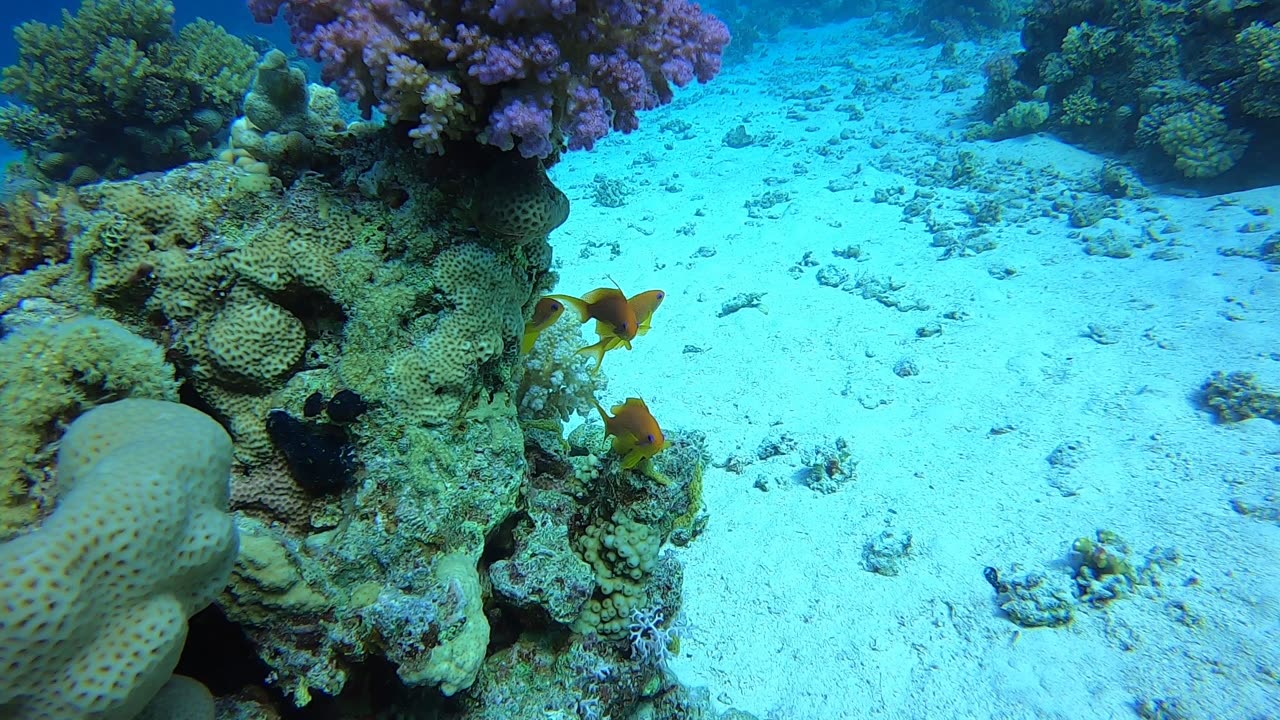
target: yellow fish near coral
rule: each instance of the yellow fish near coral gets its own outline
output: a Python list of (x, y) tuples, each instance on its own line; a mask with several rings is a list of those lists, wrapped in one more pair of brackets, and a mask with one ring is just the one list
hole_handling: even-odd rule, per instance
[(606, 287), (593, 290), (581, 299), (566, 295), (549, 296), (576, 310), (582, 323), (595, 319), (599, 342), (580, 349), (579, 353), (593, 354), (597, 361), (595, 370), (599, 370), (606, 352), (623, 346), (631, 350), (631, 341), (638, 335), (647, 333), (651, 327), (652, 316), (665, 297), (665, 293), (660, 290), (650, 290), (628, 299), (620, 289)]
[[(665, 292), (661, 290), (649, 290), (628, 299), (628, 303), (635, 315), (638, 322), (636, 336), (646, 334), (651, 328), (653, 314), (665, 298)], [(622, 342), (617, 338), (613, 338), (605, 347), (599, 358), (602, 359), (603, 353), (620, 346)]]
[(628, 398), (623, 403), (612, 408), (613, 416), (609, 415), (601, 405), (593, 399), (594, 404), (604, 422), (606, 435), (613, 435), (612, 449), (622, 457), (622, 468), (633, 469), (668, 446), (663, 432), (643, 400), (639, 398)]
[(556, 322), (563, 313), (565, 305), (553, 297), (543, 297), (536, 303), (531, 320), (525, 324), (524, 335), (522, 341), (521, 353), (527, 354), (531, 351), (541, 333)]

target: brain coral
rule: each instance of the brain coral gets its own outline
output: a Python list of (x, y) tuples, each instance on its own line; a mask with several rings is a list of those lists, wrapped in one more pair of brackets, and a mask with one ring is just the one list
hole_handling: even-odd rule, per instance
[(481, 366), (517, 346), (523, 330), (523, 307), (530, 291), (513, 270), (494, 252), (475, 244), (465, 244), (447, 248), (434, 261), (431, 279), (442, 297), (445, 308), (431, 332), (420, 338), (415, 347), (405, 350), (392, 360), (388, 370), (392, 401), (421, 424), (434, 425), (446, 423), (478, 392)]
[(224, 309), (215, 316), (205, 332), (204, 345), (213, 375), (228, 384), (243, 384), (251, 389), (273, 386), (296, 366), (304, 349), (306, 334), (301, 321), (291, 313), (252, 291), (238, 287), (231, 294)]

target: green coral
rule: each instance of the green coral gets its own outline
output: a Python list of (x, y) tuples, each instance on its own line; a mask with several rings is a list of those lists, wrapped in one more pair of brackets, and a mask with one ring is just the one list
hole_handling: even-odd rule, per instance
[(1101, 121), (1108, 109), (1106, 104), (1091, 93), (1091, 84), (1080, 88), (1063, 99), (1058, 108), (1060, 124), (1067, 126), (1091, 126)]
[(1243, 130), (1231, 128), (1226, 121), (1223, 108), (1207, 101), (1201, 101), (1193, 104), (1177, 103), (1156, 107), (1140, 121), (1139, 137), (1147, 139), (1147, 144), (1156, 144), (1174, 161), (1174, 165), (1188, 178), (1207, 178), (1219, 175), (1233, 167), (1243, 156), (1251, 136)]
[(29, 171), (50, 180), (114, 178), (145, 171), (162, 170), (211, 155), (214, 135), (228, 127), (247, 88), (257, 56), (250, 46), (209, 21), (199, 20), (174, 34), (172, 5), (164, 0), (86, 0), (75, 15), (64, 10), (61, 26), (28, 21), (14, 29), (20, 58), (0, 75), (0, 89), (25, 104), (0, 111), (0, 136), (28, 151)]
[(100, 403), (131, 397), (177, 400), (177, 387), (172, 366), (166, 363), (162, 347), (138, 337), (116, 322), (88, 317), (57, 323), (33, 322), (9, 333), (0, 343), (0, 535), (1, 540), (34, 521), (42, 507), (50, 506), (53, 493), (46, 470), (52, 463), (59, 426)]
[(1236, 36), (1236, 41), (1242, 54), (1239, 67), (1248, 71), (1241, 83), (1244, 87), (1242, 104), (1245, 112), (1253, 117), (1270, 118), (1280, 117), (1280, 28), (1258, 21), (1249, 25)]
[(1098, 530), (1093, 538), (1081, 537), (1073, 543), (1072, 550), (1079, 556), (1075, 579), (1081, 600), (1094, 604), (1104, 604), (1114, 599), (1129, 595), (1139, 582), (1138, 574), (1130, 558), (1131, 549), (1116, 533), (1105, 530)]
[(1089, 71), (1100, 67), (1117, 53), (1115, 43), (1117, 35), (1115, 31), (1109, 28), (1100, 28), (1087, 22), (1083, 22), (1068, 29), (1061, 46), (1061, 57), (1076, 72)]
[(1243, 372), (1224, 373), (1219, 371), (1214, 373), (1202, 388), (1204, 405), (1222, 422), (1236, 422), (1256, 418), (1264, 418), (1280, 424), (1280, 392), (1262, 386), (1253, 373)]
[(967, 133), (971, 139), (982, 139), (989, 138), (1000, 139), (1016, 137), (1037, 132), (1046, 124), (1050, 115), (1050, 104), (1040, 101), (1023, 101), (1017, 103), (997, 117), (993, 124), (979, 123)]

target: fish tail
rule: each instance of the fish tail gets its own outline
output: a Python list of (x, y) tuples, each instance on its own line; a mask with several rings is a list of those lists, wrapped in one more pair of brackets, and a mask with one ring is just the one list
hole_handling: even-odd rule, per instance
[(605, 354), (610, 348), (610, 341), (615, 338), (605, 338), (595, 344), (582, 348), (577, 351), (578, 354), (589, 354), (594, 356), (596, 360), (596, 364), (592, 372), (599, 372)]
[(594, 396), (591, 396), (591, 401), (594, 406), (600, 415), (605, 425), (607, 432), (608, 425), (610, 418), (605, 410), (595, 398)]
[(539, 336), (541, 331), (537, 330), (527, 330), (523, 336), (521, 344), (521, 354), (529, 354), (534, 346)]
[(586, 302), (576, 297), (565, 295), (550, 295), (550, 297), (564, 303), (566, 307), (571, 307), (578, 313), (581, 324), (590, 320), (590, 310)]

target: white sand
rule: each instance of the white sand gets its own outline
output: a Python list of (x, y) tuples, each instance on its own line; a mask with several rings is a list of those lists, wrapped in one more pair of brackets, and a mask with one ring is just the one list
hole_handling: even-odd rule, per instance
[[(1232, 511), (1232, 497), (1274, 508), (1280, 503), (1280, 427), (1266, 419), (1221, 426), (1196, 405), (1196, 392), (1214, 370), (1247, 370), (1280, 387), (1280, 277), (1259, 260), (1220, 256), (1218, 247), (1257, 247), (1280, 219), (1250, 215), (1247, 207), (1280, 209), (1280, 187), (1196, 200), (1164, 194), (1121, 202), (1123, 214), (1082, 232), (1139, 238), (1148, 227), (1172, 242), (1149, 245), (1125, 260), (1087, 255), (1066, 217), (1034, 217), (1050, 198), (1096, 172), (1103, 160), (1044, 135), (986, 144), (959, 140), (982, 88), (980, 66), (992, 48), (963, 47), (960, 63), (938, 62), (938, 48), (871, 30), (865, 21), (832, 29), (785, 33), (760, 59), (730, 68), (711, 85), (681, 92), (675, 105), (645, 115), (640, 131), (566, 158), (552, 174), (574, 201), (572, 219), (553, 235), (563, 292), (580, 293), (615, 280), (629, 293), (657, 287), (669, 292), (650, 334), (605, 359), (610, 403), (640, 394), (666, 428), (705, 431), (713, 461), (743, 460), (741, 475), (717, 468), (707, 472), (708, 530), (685, 550), (685, 614), (693, 629), (673, 667), (686, 684), (708, 686), (716, 699), (767, 718), (1132, 718), (1140, 700), (1177, 700), (1188, 718), (1280, 718), (1280, 525)], [(1129, 541), (1140, 564), (1155, 546), (1176, 549), (1183, 560), (1162, 573), (1163, 584), (1097, 608), (1081, 605), (1070, 627), (1022, 630), (1003, 616), (981, 571), (990, 564), (1010, 578), (1031, 570), (1071, 577), (1071, 541), (1105, 527)], [(941, 187), (927, 204), (940, 219), (967, 231), (964, 201), (998, 198), (1007, 208), (991, 252), (943, 261), (923, 221), (905, 222), (900, 204), (872, 203), (876, 189), (903, 186), (911, 199), (921, 170), (958, 149), (975, 151), (997, 194)], [(798, 482), (805, 451), (840, 439), (850, 442), (859, 478), (831, 495)], [(905, 284), (896, 296), (926, 301), (929, 310), (904, 312), (815, 280), (825, 265)], [(863, 548), (886, 527), (912, 533), (911, 552), (894, 578), (865, 570)], [(594, 207), (592, 182), (598, 173), (631, 186), (624, 208)], [(800, 120), (786, 117), (805, 103), (784, 96), (824, 83), (835, 95)], [(741, 122), (754, 134), (777, 133), (767, 147), (729, 148), (720, 139)], [(717, 318), (722, 304), (742, 292), (764, 292), (764, 306)], [(1084, 446), (1077, 468), (1054, 469), (1046, 458), (1065, 441)], [(751, 220), (743, 203), (775, 189), (792, 198)], [(787, 434), (799, 449), (767, 460), (756, 460), (761, 443)], [(972, 88), (943, 94), (939, 79), (955, 72), (970, 77)], [(1003, 194), (1035, 184), (1042, 191), (1020, 209)], [(817, 153), (844, 130), (843, 158)], [(810, 250), (819, 264), (794, 277), (788, 271)], [(1092, 322), (1117, 342), (1102, 345), (1084, 335)], [(860, 245), (862, 261), (836, 258), (831, 250)], [(853, 102), (867, 112), (858, 122), (835, 108)], [(920, 374), (899, 378), (893, 366), (912, 359)], [(933, 321), (944, 333), (921, 340), (915, 330)], [(676, 118), (692, 124), (686, 136), (661, 126)], [(868, 92), (844, 99), (859, 77), (871, 82)], [(1240, 234), (1238, 227), (1259, 220), (1267, 231)], [(1152, 252), (1173, 247), (1179, 259), (1152, 259)], [(855, 187), (832, 193), (827, 183), (844, 179)], [(654, 162), (632, 165), (646, 151)]]

